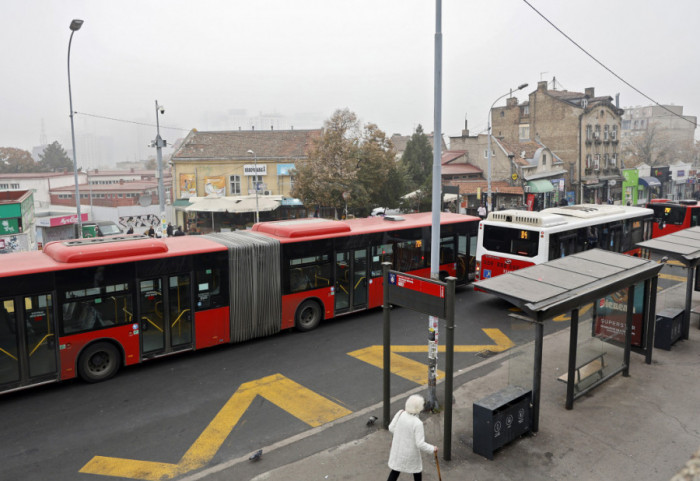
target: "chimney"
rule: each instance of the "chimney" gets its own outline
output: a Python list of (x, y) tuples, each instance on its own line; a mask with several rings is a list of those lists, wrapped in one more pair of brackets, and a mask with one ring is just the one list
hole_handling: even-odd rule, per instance
[(464, 128), (462, 131), (462, 137), (468, 137), (469, 135), (468, 123), (466, 117), (465, 119), (465, 123)]
[(619, 107), (619, 103), (620, 93), (617, 93), (615, 96), (615, 104), (618, 109)]
[(540, 91), (547, 91), (547, 86), (548, 82), (546, 81), (539, 81), (537, 84), (537, 90)]
[(509, 107), (517, 106), (518, 104), (518, 99), (515, 97), (511, 97), (505, 100), (507, 100), (506, 106)]
[(595, 97), (594, 92), (594, 87), (590, 87), (585, 89), (585, 95), (590, 98), (594, 98)]

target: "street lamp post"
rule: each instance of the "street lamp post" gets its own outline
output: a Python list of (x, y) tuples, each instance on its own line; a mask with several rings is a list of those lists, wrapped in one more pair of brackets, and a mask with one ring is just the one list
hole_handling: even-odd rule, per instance
[(256, 153), (252, 150), (248, 150), (247, 153), (254, 156), (254, 178), (255, 200), (256, 204), (255, 219), (255, 223), (259, 223), (259, 217), (258, 194), (258, 188), (259, 182), (257, 166), (257, 157)]
[(489, 110), (488, 117), (488, 126), (487, 133), (488, 137), (487, 150), (488, 165), (487, 178), (487, 213), (492, 212), (492, 187), (491, 183), (492, 177), (492, 166), (491, 127), (492, 129), (491, 120), (491, 113), (494, 106), (498, 101), (507, 96), (528, 86), (528, 83), (520, 84), (515, 90), (512, 90), (496, 99)]
[(153, 144), (156, 148), (157, 158), (158, 180), (159, 205), (160, 213), (161, 236), (165, 236), (166, 227), (165, 210), (165, 203), (164, 192), (163, 175), (162, 148), (166, 146), (167, 142), (161, 138), (159, 130), (159, 113), (164, 114), (165, 110), (164, 106), (158, 104), (157, 99), (155, 102), (155, 109), (157, 125), (157, 135)]
[(73, 114), (71, 85), (70, 72), (70, 54), (73, 34), (80, 29), (84, 21), (79, 19), (73, 19), (70, 25), (71, 34), (69, 41), (67, 63), (70, 112), (71, 130), (72, 139), (73, 159), (75, 190), (78, 230), (78, 238), (82, 238), (82, 224), (80, 202), (80, 196), (77, 165), (75, 140)]

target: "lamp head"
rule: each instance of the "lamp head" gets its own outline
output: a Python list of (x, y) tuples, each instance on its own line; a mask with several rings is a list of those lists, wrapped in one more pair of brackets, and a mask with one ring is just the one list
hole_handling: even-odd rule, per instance
[(79, 19), (73, 19), (70, 25), (70, 30), (75, 31), (79, 30), (84, 22), (83, 20)]
[(520, 90), (527, 87), (528, 85), (528, 83), (524, 83), (524, 84), (519, 85), (517, 89), (518, 90)]
[(253, 151), (249, 149), (247, 152), (247, 154), (253, 155), (255, 154), (254, 151)]

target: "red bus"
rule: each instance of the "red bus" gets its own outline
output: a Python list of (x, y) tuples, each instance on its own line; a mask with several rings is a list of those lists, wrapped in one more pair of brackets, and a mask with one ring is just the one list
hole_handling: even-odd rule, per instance
[(653, 199), (646, 207), (654, 210), (653, 235), (654, 238), (669, 234), (694, 226), (700, 225), (700, 203), (695, 200), (685, 200), (673, 201), (666, 199)]
[[(90, 383), (113, 377), (120, 367), (168, 355), (266, 336), (294, 327), (304, 332), (313, 329), (324, 319), (382, 305), (382, 262), (391, 261), (394, 269), (429, 277), (431, 213), (340, 221), (306, 219), (256, 224), (253, 230), (158, 239), (137, 235), (50, 242), (43, 250), (1, 255), (0, 270), (0, 393), (78, 377)], [(448, 213), (441, 214), (440, 276), (454, 275), (462, 285), (473, 280), (478, 218)]]

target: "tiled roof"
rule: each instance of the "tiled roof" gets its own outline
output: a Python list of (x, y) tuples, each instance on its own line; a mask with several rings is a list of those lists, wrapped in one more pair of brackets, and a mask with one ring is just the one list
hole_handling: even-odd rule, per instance
[[(90, 185), (86, 184), (80, 184), (79, 189), (80, 191), (85, 192), (90, 190), (94, 193), (101, 192), (140, 192), (149, 189), (158, 187), (158, 182), (154, 180), (155, 181), (137, 181), (120, 183), (106, 184), (94, 184)], [(75, 185), (51, 188), (49, 192), (74, 192)]]
[(69, 172), (49, 172), (27, 173), (0, 173), (0, 179), (23, 179), (44, 178), (64, 176), (68, 175), (73, 176), (74, 174), (72, 170)]
[[(472, 195), (476, 194), (478, 189), (481, 189), (482, 194), (486, 192), (488, 188), (488, 182), (485, 180), (476, 180), (472, 181), (466, 180), (465, 181), (454, 180), (446, 183), (446, 185), (458, 186), (461, 195)], [(521, 186), (510, 186), (506, 181), (492, 181), (491, 189), (492, 193), (514, 194), (521, 195), (523, 194), (523, 190)]]
[(441, 166), (441, 174), (444, 175), (471, 174), (479, 174), (483, 173), (483, 170), (471, 164), (467, 163), (458, 163), (456, 164), (447, 164)]
[(441, 164), (444, 165), (448, 164), (464, 156), (465, 163), (467, 159), (467, 151), (461, 150), (450, 150), (448, 151), (443, 151), (441, 155)]
[(218, 159), (229, 159), (250, 160), (253, 156), (247, 150), (252, 150), (256, 154), (258, 159), (288, 159), (305, 158), (314, 140), (320, 138), (322, 130), (317, 128), (316, 130), (224, 131), (201, 132), (192, 130), (172, 157), (172, 161), (205, 159), (209, 160)]

